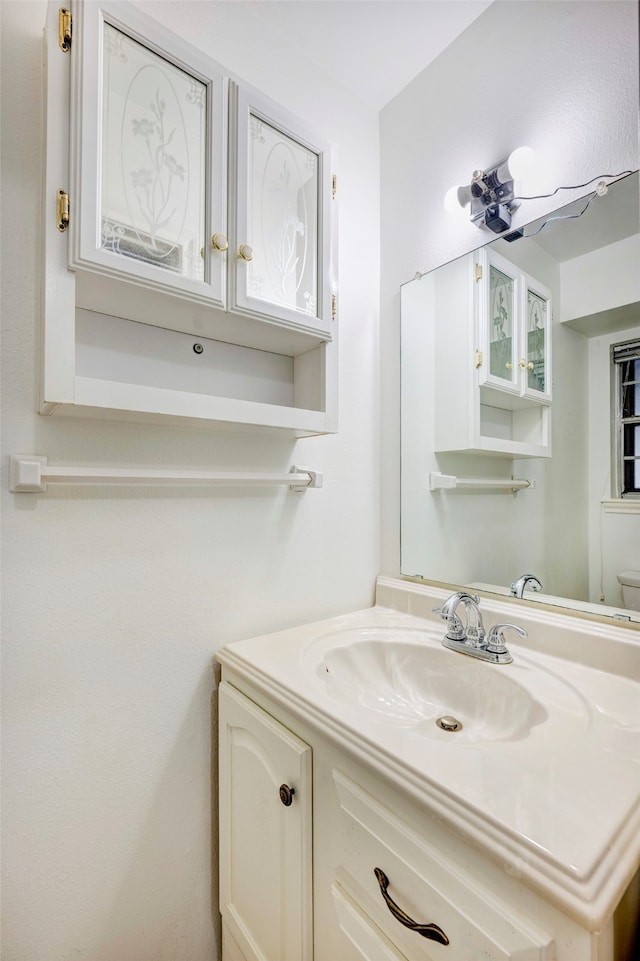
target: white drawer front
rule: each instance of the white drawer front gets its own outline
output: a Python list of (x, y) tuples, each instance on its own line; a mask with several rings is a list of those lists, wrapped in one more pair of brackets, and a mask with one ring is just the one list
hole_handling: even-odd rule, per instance
[(335, 883), (330, 887), (341, 930), (349, 940), (341, 950), (340, 961), (406, 961), (406, 959), (373, 923), (357, 904), (339, 884)]
[[(418, 835), (392, 812), (340, 772), (334, 771), (334, 780), (341, 806), (340, 840), (341, 862), (337, 868), (337, 880), (409, 961), (507, 961), (554, 961), (554, 940), (534, 922), (516, 912), (508, 903), (509, 882), (505, 874), (505, 903), (488, 897), (475, 880), (462, 873), (455, 864), (438, 853), (425, 837)], [(380, 868), (389, 879), (388, 896), (412, 919), (422, 925), (433, 923), (449, 938), (449, 944), (436, 943), (407, 928), (392, 914), (383, 898), (374, 869)]]

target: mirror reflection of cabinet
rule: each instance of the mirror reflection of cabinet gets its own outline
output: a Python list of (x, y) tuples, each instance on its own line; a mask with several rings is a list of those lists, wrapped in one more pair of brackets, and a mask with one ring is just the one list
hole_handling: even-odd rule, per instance
[[(434, 330), (435, 452), (462, 451), (492, 453), (513, 457), (547, 457), (551, 456), (550, 405), (551, 400), (549, 327), (551, 316), (551, 298), (548, 289), (493, 252), (482, 250), (447, 265), (432, 275), (426, 275), (418, 282), (425, 287), (424, 298), (432, 304), (435, 319)], [(405, 328), (403, 336), (411, 336)]]
[(477, 255), (477, 303), (476, 307), (479, 350), (483, 357), (479, 361), (479, 385), (495, 388), (517, 396), (544, 403), (551, 403), (550, 349), (551, 294), (547, 288), (493, 251), (482, 248)]
[[(293, 429), (302, 434), (335, 429), (335, 278), (332, 237), (336, 220), (330, 147), (321, 137), (257, 91), (230, 77), (213, 61), (127, 4), (105, 2), (72, 4), (73, 34), (70, 51), (62, 52), (53, 41), (55, 9), (48, 14), (47, 199), (53, 190), (68, 194), (69, 225), (58, 224), (59, 235), (47, 228), (45, 289), (64, 289), (73, 320), (61, 318), (61, 300), (45, 299), (45, 371), (42, 410), (48, 413), (67, 405), (131, 410), (184, 414), (184, 398), (122, 397), (120, 387), (95, 384), (96, 379), (116, 386), (130, 380), (133, 361), (123, 366), (115, 357), (129, 351), (117, 330), (130, 345), (140, 333), (122, 328), (123, 321), (146, 325), (147, 361), (159, 368), (129, 386), (164, 389), (161, 372), (166, 348), (152, 328), (189, 335), (170, 349), (192, 365), (193, 337), (198, 339), (200, 357), (229, 357), (240, 372), (264, 367), (265, 353), (275, 358), (259, 384), (252, 374), (246, 387), (235, 378), (227, 390), (212, 378), (201, 410), (194, 399), (188, 414), (193, 418)], [(101, 373), (87, 375), (85, 343), (89, 329), (92, 349), (104, 347)], [(262, 408), (234, 409), (227, 401), (258, 403)], [(217, 412), (210, 399), (218, 395), (225, 401)], [(190, 392), (193, 379), (188, 374), (181, 394)]]

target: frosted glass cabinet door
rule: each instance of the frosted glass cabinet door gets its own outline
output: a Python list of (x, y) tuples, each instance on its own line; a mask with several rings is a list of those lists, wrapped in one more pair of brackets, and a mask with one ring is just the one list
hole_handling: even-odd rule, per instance
[(135, 10), (107, 4), (87, 3), (75, 5), (74, 32), (80, 31), (79, 52), (73, 62), (76, 130), (80, 181), (72, 201), (79, 228), (73, 235), (74, 265), (127, 276), (149, 286), (177, 288), (185, 295), (222, 305), (226, 256), (210, 239), (226, 235), (223, 177), (226, 148), (226, 112), (224, 101), (226, 83), (206, 58), (194, 64), (193, 51), (181, 59), (180, 40), (145, 19), (140, 21)]
[(527, 278), (525, 283), (524, 332), (521, 357), (519, 363), (523, 372), (523, 395), (542, 401), (551, 401), (550, 343), (551, 301), (550, 292), (531, 278)]
[(331, 333), (330, 230), (331, 178), (328, 147), (313, 140), (284, 114), (245, 88), (233, 88), (232, 96), (237, 138), (236, 175), (236, 248), (234, 252), (235, 306), (243, 311), (291, 325)]
[(517, 364), (520, 283), (516, 269), (505, 260), (489, 250), (483, 257), (481, 285), (480, 325), (482, 341), (483, 364), (480, 368), (481, 383), (494, 386), (513, 393), (519, 393), (519, 372)]

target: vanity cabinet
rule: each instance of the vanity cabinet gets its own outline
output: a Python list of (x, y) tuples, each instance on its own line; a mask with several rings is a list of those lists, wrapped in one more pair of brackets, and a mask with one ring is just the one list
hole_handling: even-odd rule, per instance
[[(433, 352), (434, 374), (435, 452), (476, 452), (514, 457), (551, 457), (551, 295), (546, 287), (493, 251), (482, 249), (421, 278), (422, 294), (435, 318)], [(411, 351), (412, 329), (403, 323), (404, 351)]]
[(157, 421), (172, 415), (195, 424), (220, 423), (281, 428), (301, 435), (335, 430), (337, 290), (335, 264), (337, 220), (331, 149), (321, 136), (203, 54), (125, 3), (73, 3), (71, 39), (62, 50), (57, 40), (61, 11), (51, 6), (47, 31), (47, 94), (45, 270), (42, 413), (75, 413)]
[[(496, 864), (447, 826), (440, 813), (416, 802), (402, 786), (382, 777), (360, 758), (299, 717), (224, 664), (220, 693), (220, 900), (223, 923), (223, 961), (307, 961), (478, 961), (631, 961), (631, 947), (614, 948), (613, 920), (598, 934), (590, 933), (522, 883), (517, 865)], [(278, 799), (278, 783), (284, 778), (295, 788), (292, 805), (286, 809)], [(311, 751), (313, 755), (313, 789), (311, 785)], [(313, 838), (313, 866), (311, 862), (311, 830)]]

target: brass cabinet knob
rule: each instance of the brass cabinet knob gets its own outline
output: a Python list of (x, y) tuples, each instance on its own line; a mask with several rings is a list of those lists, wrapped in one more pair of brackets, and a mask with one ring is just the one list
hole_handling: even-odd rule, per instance
[(279, 789), (279, 795), (281, 801), (284, 806), (291, 806), (295, 792), (294, 788), (290, 787), (286, 784), (282, 784)]
[(254, 254), (252, 247), (248, 244), (244, 243), (239, 246), (238, 255), (242, 260), (249, 262), (253, 260)]
[(519, 361), (519, 366), (524, 369), (530, 370), (530, 371), (534, 369), (534, 365), (533, 362), (528, 362), (524, 359), (523, 359)]
[(214, 233), (211, 239), (211, 245), (213, 249), (220, 251), (226, 251), (229, 245), (227, 239), (225, 235), (221, 233)]
[(513, 366), (514, 365), (510, 362), (507, 362), (506, 365), (505, 364), (507, 370), (512, 370)]

